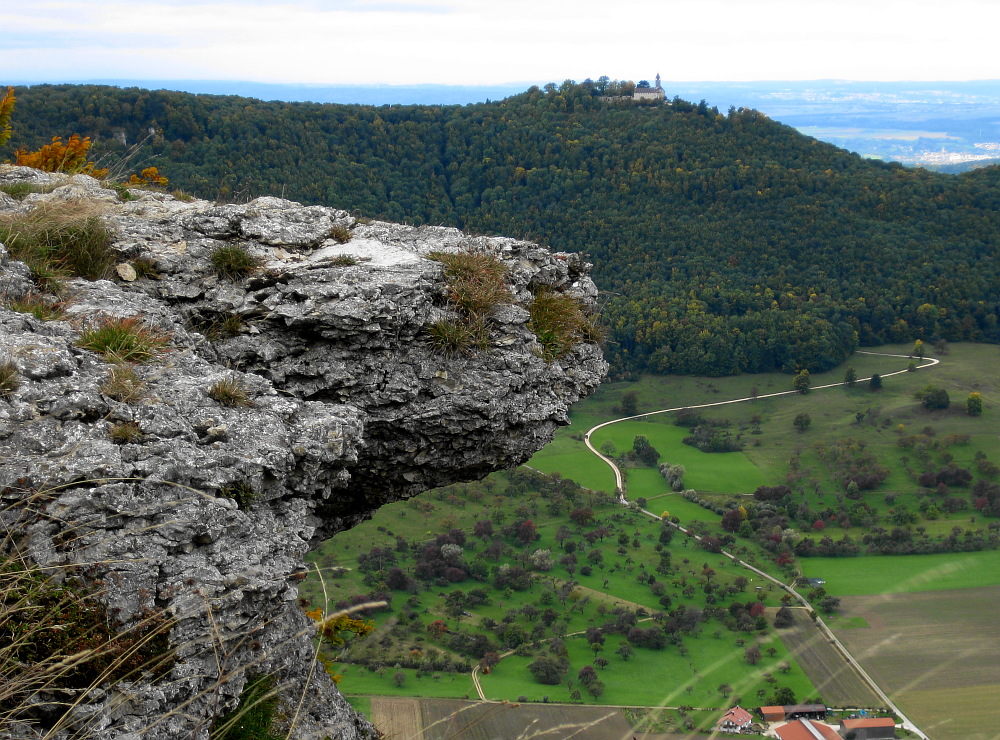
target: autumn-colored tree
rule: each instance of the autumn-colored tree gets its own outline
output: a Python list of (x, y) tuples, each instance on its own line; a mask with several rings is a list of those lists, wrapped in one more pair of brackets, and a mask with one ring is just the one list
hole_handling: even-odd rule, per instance
[(16, 100), (13, 87), (9, 86), (0, 101), (0, 146), (6, 144), (12, 135), (11, 118)]
[(979, 392), (971, 392), (967, 399), (966, 406), (968, 415), (973, 416), (978, 416), (982, 414), (983, 408), (983, 403), (981, 395)]
[(157, 167), (150, 167), (141, 171), (140, 175), (132, 174), (129, 180), (129, 185), (150, 187), (151, 186), (164, 187), (168, 184), (169, 179), (159, 174)]
[(71, 174), (86, 174), (99, 179), (107, 176), (108, 170), (100, 168), (93, 162), (86, 159), (91, 145), (90, 138), (74, 134), (64, 143), (60, 137), (54, 136), (51, 143), (34, 152), (21, 149), (15, 152), (15, 164), (50, 172), (59, 172)]
[(435, 639), (439, 638), (443, 634), (449, 631), (448, 627), (441, 619), (432, 621), (427, 627), (427, 630), (430, 636)]

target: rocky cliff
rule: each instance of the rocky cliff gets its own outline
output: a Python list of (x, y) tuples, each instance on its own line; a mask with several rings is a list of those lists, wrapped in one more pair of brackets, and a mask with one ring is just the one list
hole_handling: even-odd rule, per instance
[[(6, 529), (5, 560), (97, 593), (112, 635), (156, 614), (169, 627), (170, 663), (158, 678), (140, 669), (110, 687), (76, 689), (68, 714), (50, 706), (66, 692), (25, 693), (18, 706), (35, 705), (21, 717), (62, 732), (113, 738), (206, 738), (214, 718), (235, 706), (248, 679), (265, 674), (279, 681), (293, 738), (373, 737), (373, 727), (353, 713), (313, 659), (313, 628), (297, 604), (297, 584), (306, 572), (302, 558), (312, 544), (362, 520), (383, 504), (520, 463), (550, 439), (572, 403), (595, 388), (606, 370), (598, 345), (579, 340), (553, 360), (530, 328), (527, 307), (540, 291), (571, 295), (592, 309), (597, 293), (580, 258), (514, 239), (469, 237), (456, 230), (361, 221), (342, 211), (265, 197), (241, 205), (217, 205), (144, 190), (110, 191), (95, 180), (0, 167), (0, 184), (24, 197), (20, 201), (0, 193), (0, 219), (84, 209), (112, 232), (110, 279), (65, 279), (56, 316), (44, 322), (24, 306), (53, 301), (37, 294), (44, 275), (15, 259), (13, 246), (0, 247), (0, 362), (10, 379), (0, 390), (0, 516)], [(486, 313), (480, 346), (444, 346), (432, 340), (429, 327), (460, 318), (441, 254), (489, 255), (506, 267), (507, 296)], [(117, 349), (95, 351), (83, 338), (122, 319), (161, 342), (146, 359), (126, 363)], [(226, 246), (252, 258), (244, 272), (227, 273), (217, 255)], [(11, 731), (32, 736), (28, 724), (10, 723)]]

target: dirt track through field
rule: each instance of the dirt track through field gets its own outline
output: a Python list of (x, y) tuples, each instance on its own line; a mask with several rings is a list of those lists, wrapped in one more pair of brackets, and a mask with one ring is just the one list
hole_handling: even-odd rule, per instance
[(422, 736), (422, 722), (420, 706), (420, 699), (404, 697), (371, 697), (371, 715), (369, 719), (383, 734), (386, 740), (419, 740)]
[(822, 700), (832, 706), (880, 706), (882, 703), (867, 684), (830, 641), (814, 624), (805, 609), (797, 608), (792, 610), (795, 620), (794, 626), (777, 630), (783, 642), (816, 687)]

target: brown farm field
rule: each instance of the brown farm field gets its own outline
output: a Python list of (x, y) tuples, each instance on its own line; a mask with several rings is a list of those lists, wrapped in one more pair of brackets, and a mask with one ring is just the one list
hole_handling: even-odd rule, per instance
[[(781, 639), (816, 687), (820, 697), (827, 705), (838, 707), (864, 707), (881, 706), (883, 702), (872, 692), (867, 683), (816, 626), (805, 609), (797, 608), (792, 610), (796, 621), (793, 626), (778, 630)], [(772, 620), (775, 609), (769, 609)]]
[(1000, 605), (1000, 585), (980, 588), (871, 596), (848, 596), (841, 599), (841, 612), (847, 619), (860, 617), (868, 626), (837, 630), (838, 637), (879, 684), (911, 719), (934, 740), (984, 740), (1000, 738), (996, 699), (1000, 694), (1000, 634), (997, 627), (997, 610)]
[(574, 705), (498, 703), (455, 700), (393, 697), (372, 697), (370, 719), (388, 740), (562, 740), (570, 738), (578, 740), (697, 740), (706, 736), (698, 735), (646, 734), (632, 729), (620, 709), (612, 707), (580, 706)]

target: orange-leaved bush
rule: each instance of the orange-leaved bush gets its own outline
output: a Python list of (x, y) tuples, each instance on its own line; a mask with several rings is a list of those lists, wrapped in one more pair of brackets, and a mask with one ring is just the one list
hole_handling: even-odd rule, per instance
[(27, 152), (24, 148), (15, 152), (15, 164), (34, 168), (49, 172), (61, 172), (71, 174), (86, 174), (100, 179), (107, 175), (108, 170), (97, 167), (95, 163), (87, 160), (87, 153), (91, 146), (90, 138), (74, 134), (64, 143), (60, 136), (53, 137), (52, 142), (35, 152)]
[(149, 167), (141, 171), (140, 175), (132, 174), (129, 180), (129, 185), (142, 186), (154, 186), (165, 187), (169, 182), (168, 178), (159, 174), (158, 167)]
[(0, 146), (5, 145), (12, 135), (12, 128), (10, 122), (14, 106), (16, 102), (16, 98), (14, 94), (14, 87), (8, 86), (7, 91), (0, 100)]

